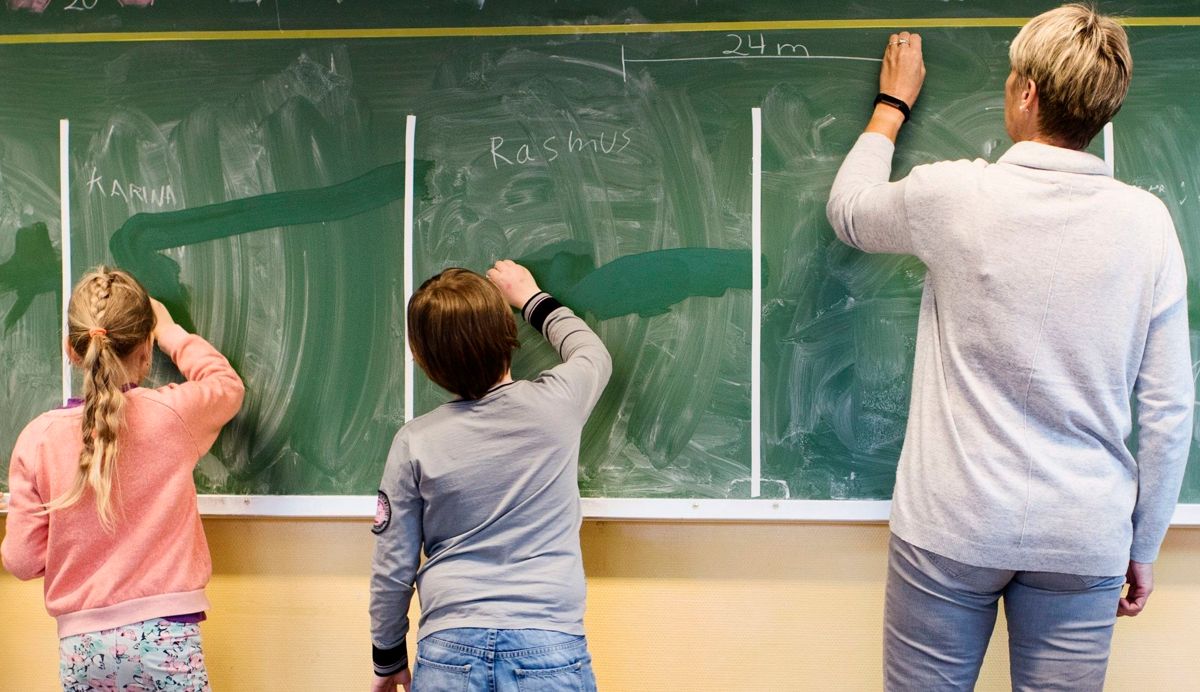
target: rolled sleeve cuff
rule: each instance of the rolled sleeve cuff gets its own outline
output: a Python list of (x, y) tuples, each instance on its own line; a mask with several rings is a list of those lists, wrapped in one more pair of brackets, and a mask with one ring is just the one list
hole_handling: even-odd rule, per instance
[(396, 674), (408, 668), (408, 662), (406, 642), (403, 640), (393, 648), (383, 648), (373, 645), (372, 652), (374, 671), (377, 676), (384, 677)]

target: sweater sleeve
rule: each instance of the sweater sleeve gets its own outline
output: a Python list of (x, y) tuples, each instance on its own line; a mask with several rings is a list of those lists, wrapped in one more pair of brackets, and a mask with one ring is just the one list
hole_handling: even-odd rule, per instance
[(542, 333), (559, 354), (563, 363), (541, 374), (535, 382), (559, 394), (569, 402), (582, 418), (587, 417), (599, 399), (612, 373), (612, 360), (604, 344), (587, 323), (547, 293), (543, 292), (532, 297), (522, 309), (522, 315), (530, 325)]
[(1130, 559), (1139, 562), (1154, 562), (1169, 524), (1179, 495), (1191, 443), (1194, 405), (1194, 385), (1188, 324), (1186, 272), (1180, 244), (1165, 208), (1166, 224), (1163, 265), (1156, 283), (1153, 309), (1146, 343), (1135, 385), (1138, 408), (1138, 494), (1133, 514), (1133, 536)]
[(372, 530), (376, 535), (376, 547), (373, 560), (370, 593), (370, 610), (373, 663), (376, 676), (388, 676), (408, 668), (408, 658), (405, 638), (410, 627), (408, 615), (423, 541), (422, 515), (423, 506), (416, 474), (402, 429), (397, 436), (389, 453), (377, 500), (376, 518)]
[(198, 456), (203, 456), (212, 446), (224, 425), (236, 415), (241, 406), (245, 392), (243, 382), (224, 356), (200, 336), (188, 333), (176, 324), (159, 335), (158, 346), (176, 365), (187, 380), (183, 383), (168, 385), (158, 390), (164, 400), (183, 420), (198, 450)]
[(34, 470), (29, 466), (27, 434), (22, 433), (15, 446), (9, 469), (9, 503), (4, 540), (0, 548), (0, 555), (5, 569), (20, 580), (32, 579), (45, 575), (46, 567), (49, 517), (38, 513), (42, 510), (45, 500), (38, 486)]
[(894, 144), (883, 135), (876, 133), (864, 133), (859, 138), (840, 167), (832, 187), (827, 205), (827, 217), (839, 239), (857, 249), (871, 253), (916, 254), (908, 222), (905, 203), (906, 180), (889, 182)]

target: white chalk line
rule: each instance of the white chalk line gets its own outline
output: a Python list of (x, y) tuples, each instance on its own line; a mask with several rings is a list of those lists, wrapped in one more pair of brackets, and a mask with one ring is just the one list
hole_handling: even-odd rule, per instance
[(408, 340), (407, 305), (413, 291), (413, 276), (414, 270), (413, 241), (414, 229), (413, 220), (414, 160), (416, 116), (411, 114), (406, 116), (405, 147), (405, 183), (403, 217), (404, 250), (403, 267), (403, 303), (402, 308), (404, 316), (404, 418), (406, 423), (414, 417), (414, 360)]
[(761, 108), (751, 108), (752, 132), (752, 244), (751, 370), (751, 498), (759, 497), (761, 493), (761, 350), (762, 274), (761, 201), (762, 135)]
[(61, 324), (63, 344), (61, 349), (62, 365), (62, 401), (65, 406), (72, 395), (72, 378), (71, 365), (66, 353), (66, 343), (68, 332), (68, 324), (67, 317), (72, 285), (71, 258), (71, 238), (69, 150), (70, 121), (62, 118), (59, 122), (60, 190), (60, 239), (61, 261), (61, 301), (62, 319)]

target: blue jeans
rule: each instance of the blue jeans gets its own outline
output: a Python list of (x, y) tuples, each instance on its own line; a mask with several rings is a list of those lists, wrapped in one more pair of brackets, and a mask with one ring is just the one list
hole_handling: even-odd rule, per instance
[(1009, 636), (1011, 682), (1013, 690), (1083, 692), (1103, 689), (1112, 633), (1124, 577), (1014, 571), (971, 566), (911, 545), (893, 534), (890, 546), (885, 611), (884, 666), (885, 690), (930, 692), (973, 689), (994, 627), (998, 601), (1003, 597)]
[(596, 686), (585, 637), (553, 631), (530, 629), (511, 629), (456, 628), (437, 632), (421, 639), (418, 644), (417, 658), (411, 692), (595, 692)]

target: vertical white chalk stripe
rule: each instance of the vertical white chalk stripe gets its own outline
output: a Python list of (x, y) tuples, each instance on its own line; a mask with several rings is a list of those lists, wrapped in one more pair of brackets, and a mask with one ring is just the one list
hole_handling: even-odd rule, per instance
[(761, 344), (762, 278), (761, 200), (761, 109), (756, 107), (751, 109), (752, 125), (752, 249), (751, 379), (751, 497), (759, 497), (761, 492)]
[(70, 206), (69, 157), (69, 119), (60, 119), (60, 229), (62, 312), (62, 344), (59, 349), (62, 360), (62, 397), (64, 406), (71, 397), (71, 366), (65, 351), (65, 344), (68, 330), (67, 319), (67, 312), (71, 291), (72, 276), (71, 271), (71, 229)]
[(404, 340), (405, 344), (404, 375), (404, 420), (409, 422), (414, 416), (414, 363), (412, 354), (408, 344), (407, 303), (413, 292), (413, 226), (414, 154), (416, 117), (409, 114), (406, 118), (405, 149), (405, 186), (403, 216), (404, 251), (403, 266), (403, 290), (404, 302), (402, 308), (405, 318)]
[(1115, 154), (1114, 129), (1111, 120), (1103, 127), (1104, 147), (1104, 159), (1111, 172), (1115, 175)]

